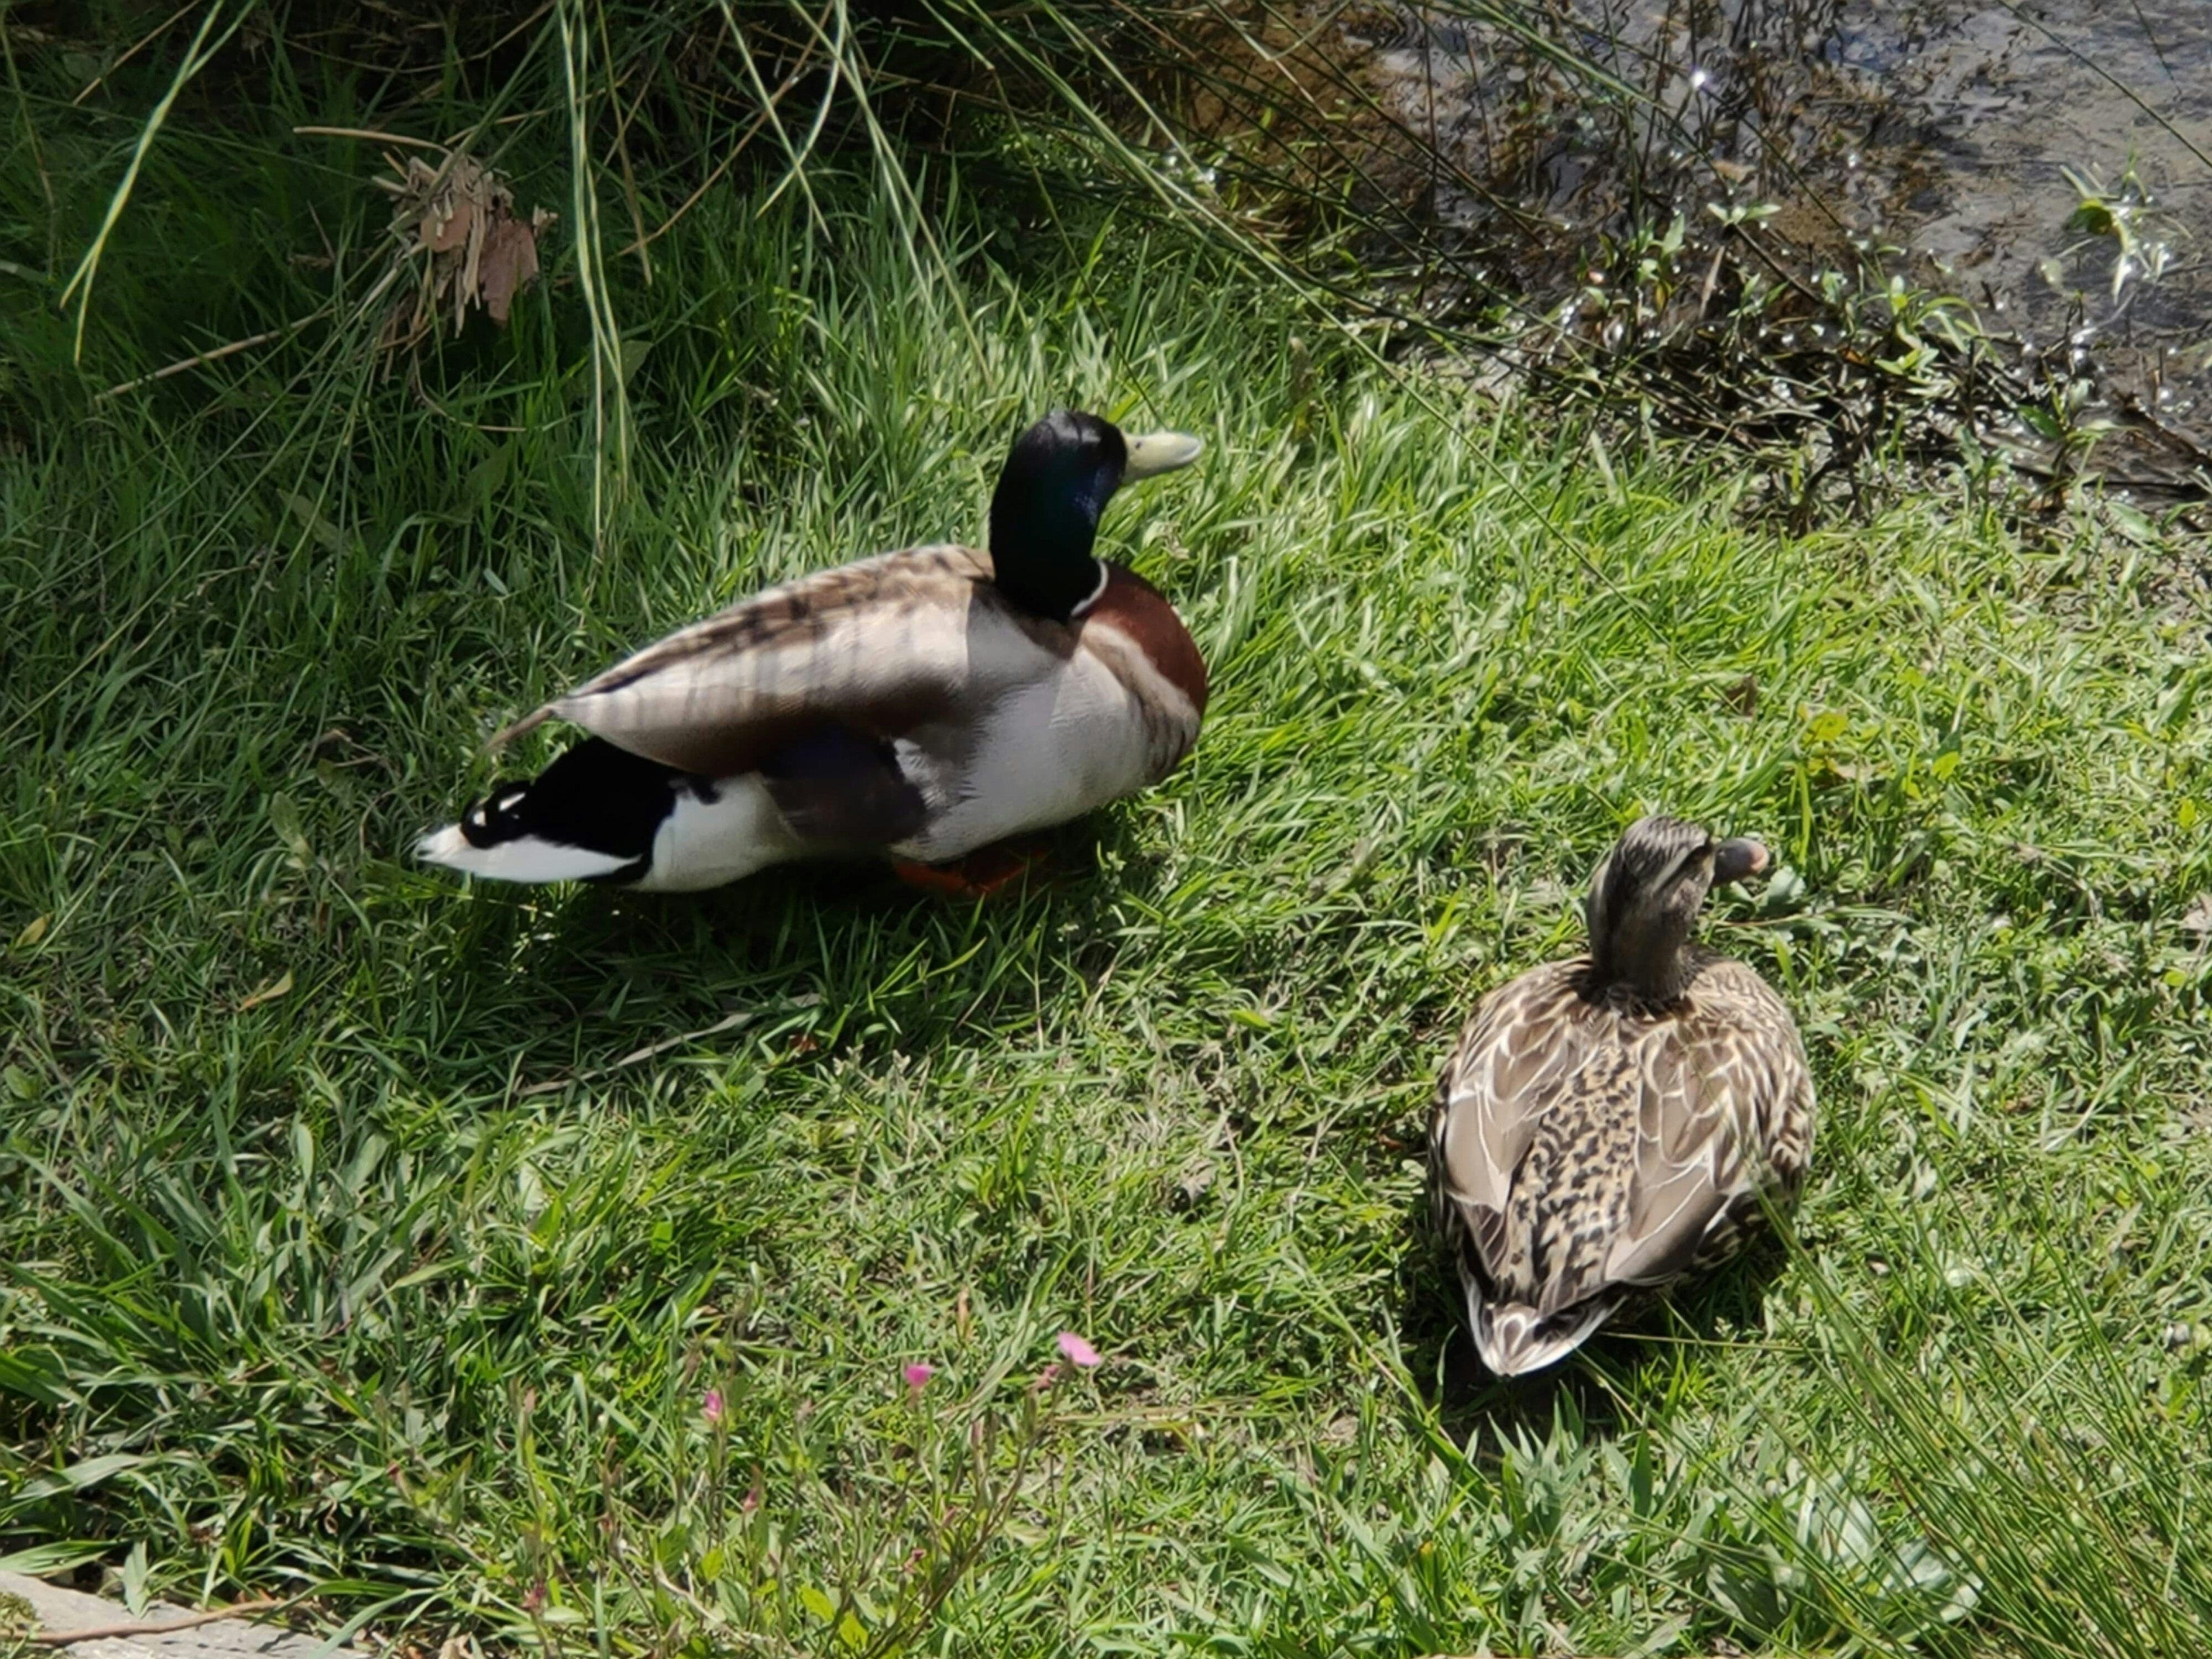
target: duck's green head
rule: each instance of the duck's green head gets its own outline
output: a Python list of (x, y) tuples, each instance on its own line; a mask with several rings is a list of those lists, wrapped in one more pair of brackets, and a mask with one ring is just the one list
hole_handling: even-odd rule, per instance
[(1648, 996), (1665, 998), (1679, 991), (1684, 972), (1680, 955), (1711, 887), (1741, 879), (1766, 867), (1769, 854), (1762, 843), (1747, 837), (1717, 842), (1701, 826), (1654, 814), (1632, 823), (1601, 865), (1584, 906), (1595, 977), (1600, 983), (1626, 982)]
[(1092, 551), (1104, 505), (1121, 485), (1182, 467), (1196, 458), (1204, 447), (1196, 437), (1172, 432), (1127, 435), (1111, 422), (1090, 413), (1058, 410), (1033, 424), (1017, 439), (1000, 477), (990, 510), (989, 544), (998, 587), (1018, 605), (1036, 615), (1070, 621), (1103, 591), (1105, 574)]

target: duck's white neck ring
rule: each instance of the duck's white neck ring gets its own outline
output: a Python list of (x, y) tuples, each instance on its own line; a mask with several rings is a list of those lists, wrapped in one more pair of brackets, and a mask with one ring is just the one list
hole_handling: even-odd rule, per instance
[(1071, 621), (1082, 617), (1103, 598), (1110, 581), (1111, 572), (1104, 560), (1095, 560), (1098, 571), (1097, 584), (1089, 595), (1073, 607), (1069, 613)]

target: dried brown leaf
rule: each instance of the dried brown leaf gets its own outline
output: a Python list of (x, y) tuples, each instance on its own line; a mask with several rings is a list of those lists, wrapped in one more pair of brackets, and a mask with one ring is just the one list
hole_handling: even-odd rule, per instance
[(513, 296), (537, 276), (538, 266), (535, 237), (531, 226), (514, 218), (503, 218), (492, 227), (479, 268), (480, 289), (483, 307), (494, 322), (503, 326), (508, 319)]
[(389, 352), (414, 345), (441, 319), (449, 315), (457, 335), (464, 326), (470, 307), (483, 308), (499, 326), (507, 323), (514, 296), (538, 275), (538, 238), (556, 222), (556, 216), (538, 209), (526, 221), (515, 215), (512, 192), (500, 175), (466, 154), (456, 152), (434, 165), (420, 155), (386, 158), (399, 177), (376, 180), (395, 200), (392, 228), (398, 263), (418, 267), (411, 293), (397, 296), (380, 331), (380, 346)]

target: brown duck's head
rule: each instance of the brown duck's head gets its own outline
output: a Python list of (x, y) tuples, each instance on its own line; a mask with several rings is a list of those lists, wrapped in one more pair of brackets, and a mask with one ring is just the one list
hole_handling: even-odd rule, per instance
[(1709, 889), (1763, 871), (1770, 857), (1763, 843), (1746, 837), (1717, 842), (1704, 828), (1678, 819), (1652, 814), (1633, 823), (1601, 863), (1584, 906), (1595, 981), (1601, 986), (1620, 982), (1656, 1000), (1678, 994), (1686, 976), (1682, 954)]

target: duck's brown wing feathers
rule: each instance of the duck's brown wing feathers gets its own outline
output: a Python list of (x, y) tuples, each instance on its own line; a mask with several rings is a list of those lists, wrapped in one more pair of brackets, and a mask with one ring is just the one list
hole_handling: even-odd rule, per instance
[(1671, 1018), (1631, 1018), (1579, 996), (1580, 963), (1541, 969), (1495, 992), (1478, 1007), (1440, 1081), (1431, 1131), (1432, 1203), (1471, 1288), (1487, 1302), (1523, 1304), (1544, 1322), (1562, 1321), (1584, 1304), (1609, 1308), (1629, 1288), (1656, 1286), (1725, 1256), (1756, 1216), (1765, 1194), (1787, 1196), (1802, 1174), (1809, 1134), (1810, 1093), (1793, 1024), (1771, 991), (1747, 968), (1717, 958)]
[(646, 647), (498, 734), (499, 744), (556, 714), (626, 750), (695, 774), (720, 778), (750, 772), (830, 725), (868, 739), (888, 738), (943, 717), (976, 682), (969, 649), (975, 607), (1000, 605), (987, 553), (948, 544), (908, 550), (820, 572), (773, 587)]
[(1491, 1291), (1516, 1277), (1515, 1259), (1527, 1252), (1510, 1235), (1510, 1216), (1516, 1182), (1550, 1104), (1581, 1064), (1580, 1046), (1559, 1041), (1559, 1019), (1572, 1014), (1571, 976), (1565, 963), (1535, 970), (1492, 992), (1480, 1001), (1439, 1080), (1431, 1127), (1431, 1193), (1439, 1231), (1459, 1246), (1462, 1268), (1477, 1273)]

